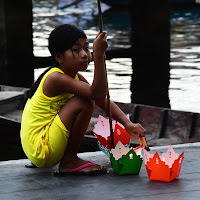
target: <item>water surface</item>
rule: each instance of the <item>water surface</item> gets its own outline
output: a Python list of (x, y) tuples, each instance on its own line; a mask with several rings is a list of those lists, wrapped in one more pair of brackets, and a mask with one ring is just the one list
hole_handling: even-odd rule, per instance
[[(200, 112), (200, 30), (200, 8), (185, 8), (183, 9), (171, 9), (171, 51), (169, 96), (172, 109), (196, 112)], [(67, 23), (78, 25), (80, 27), (85, 30), (90, 42), (90, 46), (92, 49), (92, 43), (99, 29), (98, 23), (97, 6), (97, 0), (83, 0), (78, 4), (61, 10), (58, 6), (60, 1), (56, 0), (48, 0), (36, 1), (33, 1), (33, 28), (34, 56), (48, 56), (50, 55), (47, 48), (47, 38), (52, 29), (60, 24)], [(109, 6), (102, 4), (104, 28), (108, 34), (109, 49), (124, 48), (130, 47), (130, 33), (131, 29), (130, 24), (130, 17), (129, 12), (125, 9), (109, 9)], [(112, 100), (126, 103), (131, 102), (131, 95), (130, 86), (132, 70), (132, 61), (128, 58), (117, 58), (106, 62), (107, 66), (110, 95)], [(93, 63), (91, 63), (87, 71), (83, 73), (90, 83), (92, 82), (93, 72)], [(38, 76), (44, 70), (45, 69), (35, 69), (35, 80)]]

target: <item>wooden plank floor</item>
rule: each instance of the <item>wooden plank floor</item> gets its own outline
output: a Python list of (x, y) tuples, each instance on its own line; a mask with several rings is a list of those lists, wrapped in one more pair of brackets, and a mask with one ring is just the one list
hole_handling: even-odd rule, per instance
[[(104, 164), (109, 170), (108, 174), (97, 176), (70, 176), (60, 177), (54, 176), (53, 172), (57, 169), (57, 166), (47, 169), (29, 169), (24, 167), (25, 163), (30, 162), (27, 160), (23, 160), (0, 162), (0, 200), (32, 200), (36, 199), (49, 200), (72, 200), (82, 199), (87, 200), (93, 199), (98, 200), (106, 199), (104, 200), (122, 200), (126, 199), (149, 200), (170, 200), (174, 199), (179, 200), (195, 200), (199, 199), (200, 193), (200, 143), (194, 143), (192, 144), (174, 145), (175, 152), (181, 154), (184, 150), (184, 160), (179, 178), (176, 179), (168, 183), (164, 182), (152, 181), (149, 180), (146, 172), (144, 162), (139, 175), (129, 175), (119, 176), (112, 171), (109, 159), (102, 152), (82, 153), (79, 156), (97, 163)], [(151, 154), (156, 152), (160, 153), (165, 152), (168, 147), (151, 147)]]

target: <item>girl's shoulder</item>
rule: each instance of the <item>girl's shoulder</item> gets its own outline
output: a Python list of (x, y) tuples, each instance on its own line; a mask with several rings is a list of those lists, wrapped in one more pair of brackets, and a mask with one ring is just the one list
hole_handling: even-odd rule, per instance
[[(44, 75), (44, 76), (41, 82), (41, 86), (40, 84), (41, 90), (47, 97), (51, 97), (60, 95), (60, 94), (68, 92), (66, 89), (66, 85), (68, 90), (74, 84), (70, 81), (72, 81), (72, 78), (64, 73), (60, 68), (55, 67), (51, 69)], [(74, 79), (75, 80), (80, 80), (78, 75), (77, 73)]]
[(65, 73), (61, 70), (61, 69), (57, 67), (54, 67), (50, 69), (46, 74), (47, 76), (52, 73), (55, 72), (59, 72), (63, 74)]
[[(64, 71), (63, 72), (60, 68), (56, 67), (51, 68), (48, 72), (47, 72), (45, 76), (47, 77), (49, 75), (53, 73), (58, 75), (60, 74), (58, 73), (54, 73), (55, 72), (59, 72), (63, 74), (65, 74)], [(77, 80), (83, 79), (82, 78), (82, 76), (78, 73), (77, 73), (74, 79)]]

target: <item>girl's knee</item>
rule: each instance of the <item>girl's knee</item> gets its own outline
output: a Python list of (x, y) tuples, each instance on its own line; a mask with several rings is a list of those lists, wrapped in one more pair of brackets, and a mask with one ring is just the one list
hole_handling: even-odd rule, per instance
[(89, 111), (93, 112), (95, 106), (95, 102), (93, 100), (83, 99), (82, 98), (82, 102), (85, 109), (89, 112)]
[(76, 96), (75, 96), (72, 98), (73, 104), (78, 110), (85, 110), (89, 112), (90, 111), (94, 112), (93, 111), (95, 106), (95, 102), (93, 100), (81, 98)]

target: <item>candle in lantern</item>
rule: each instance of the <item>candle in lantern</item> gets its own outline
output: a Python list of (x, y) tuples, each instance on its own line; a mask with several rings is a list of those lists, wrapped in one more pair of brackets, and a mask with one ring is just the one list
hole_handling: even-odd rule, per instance
[(129, 154), (129, 158), (132, 159), (133, 159), (133, 154), (131, 154), (133, 153)]

